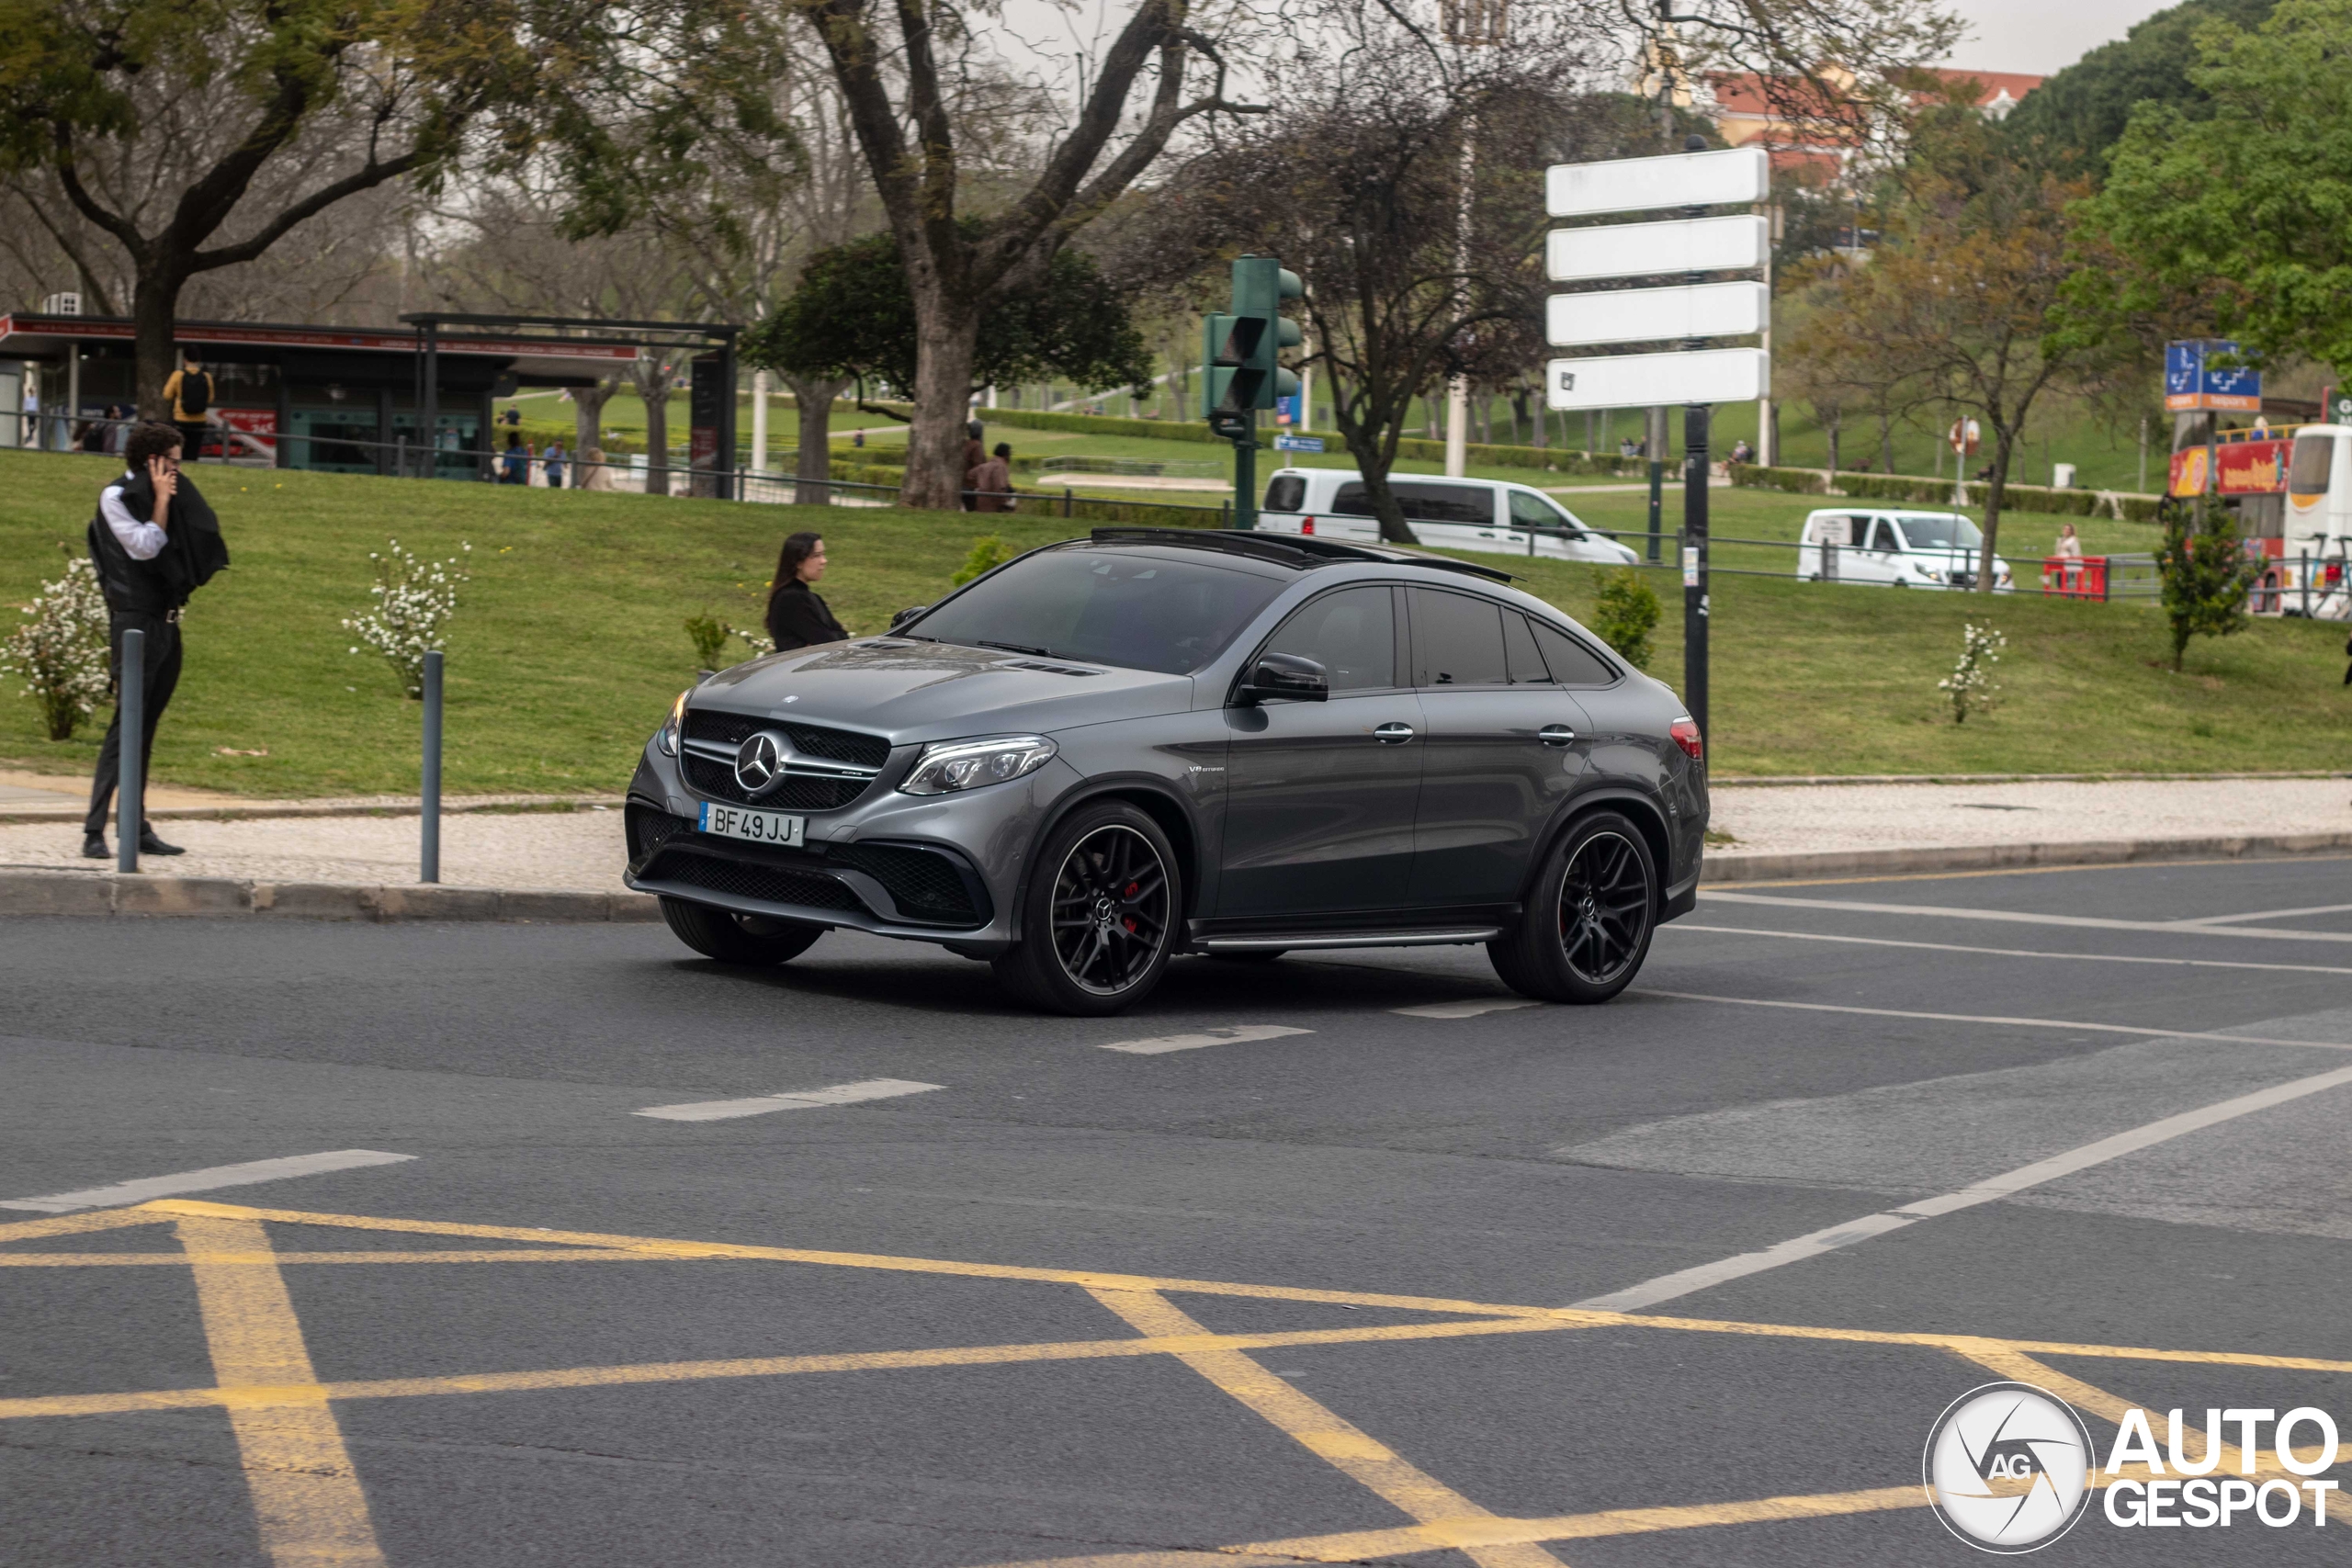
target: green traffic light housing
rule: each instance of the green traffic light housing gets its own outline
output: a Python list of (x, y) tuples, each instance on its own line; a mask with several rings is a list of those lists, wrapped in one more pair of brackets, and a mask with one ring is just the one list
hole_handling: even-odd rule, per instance
[(1232, 308), (1229, 313), (1210, 314), (1204, 321), (1204, 414), (1213, 423), (1231, 423), (1232, 416), (1275, 406), (1277, 399), (1296, 392), (1297, 378), (1278, 364), (1279, 350), (1300, 345), (1304, 336), (1298, 324), (1280, 316), (1281, 304), (1303, 296), (1303, 284), (1296, 275), (1281, 267), (1274, 258), (1250, 255), (1238, 258), (1232, 264)]

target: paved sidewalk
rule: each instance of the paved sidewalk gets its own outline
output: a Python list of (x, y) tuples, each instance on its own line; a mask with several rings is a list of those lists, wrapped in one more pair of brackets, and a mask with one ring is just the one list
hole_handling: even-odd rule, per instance
[[(1713, 791), (1714, 827), (1734, 840), (1711, 850), (1710, 860), (1723, 866), (1752, 856), (2292, 835), (2352, 834), (2352, 778), (2314, 779), (1764, 785), (1726, 784)], [(153, 874), (266, 882), (398, 885), (415, 881), (420, 822), (414, 816), (350, 815), (164, 822), (164, 836), (189, 851), (180, 857), (143, 859), (142, 870)], [(621, 891), (621, 816), (617, 810), (594, 807), (571, 812), (475, 811), (447, 815), (443, 823), (442, 876), (448, 886), (609, 893)], [(78, 821), (0, 823), (0, 869), (110, 870), (113, 863), (80, 859)]]

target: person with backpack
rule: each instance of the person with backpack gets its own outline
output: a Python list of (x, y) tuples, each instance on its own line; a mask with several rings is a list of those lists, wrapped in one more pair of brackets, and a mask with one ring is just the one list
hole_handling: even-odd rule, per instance
[[(180, 613), (193, 592), (230, 561), (216, 516), (190, 479), (180, 472), (183, 441), (175, 426), (151, 422), (135, 426), (126, 445), (127, 470), (103, 491), (88, 532), (88, 546), (108, 613), (112, 665), (119, 692), (125, 633), (135, 628), (142, 633), (142, 777), (146, 777), (157, 726), (175, 690), (182, 665)], [(100, 748), (85, 828), (84, 856), (102, 860), (110, 854), (103, 833), (120, 771), (121, 716), (119, 706)], [(135, 828), (118, 822), (118, 832), (137, 830), (141, 853), (178, 855), (182, 849), (162, 841), (144, 820)]]
[(186, 461), (192, 464), (199, 460), (209, 425), (208, 415), (216, 394), (212, 377), (203, 369), (198, 355), (192, 350), (184, 355), (184, 367), (169, 378), (162, 389), (171, 421), (179, 432)]

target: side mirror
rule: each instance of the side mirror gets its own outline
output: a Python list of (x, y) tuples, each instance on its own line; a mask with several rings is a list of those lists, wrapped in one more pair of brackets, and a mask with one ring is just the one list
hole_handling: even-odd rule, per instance
[(889, 624), (889, 629), (894, 630), (916, 617), (931, 606), (925, 605), (916, 605), (904, 608), (895, 614)]
[(1270, 651), (1261, 657), (1240, 687), (1239, 694), (1245, 705), (1272, 699), (1317, 702), (1329, 700), (1329, 672), (1319, 662), (1304, 657)]

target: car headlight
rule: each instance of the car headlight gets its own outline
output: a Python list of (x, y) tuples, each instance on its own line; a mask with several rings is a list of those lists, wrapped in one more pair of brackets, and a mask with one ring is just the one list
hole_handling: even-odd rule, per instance
[(682, 727), (689, 692), (682, 694), (674, 702), (668, 716), (654, 737), (655, 747), (663, 754), (674, 758), (680, 754)]
[(916, 795), (932, 795), (967, 790), (1021, 778), (1037, 770), (1057, 754), (1057, 747), (1051, 739), (1037, 736), (1018, 736), (988, 739), (938, 743), (927, 748), (905, 781), (899, 786), (899, 792)]
[(1939, 570), (1922, 565), (1915, 565), (1915, 569), (1921, 577), (1929, 581), (1940, 582), (1944, 581), (1944, 573)]

